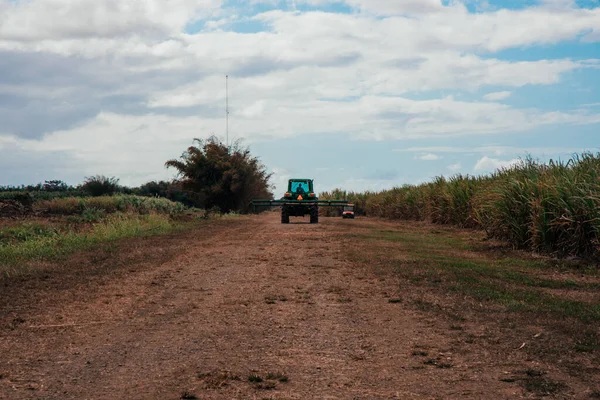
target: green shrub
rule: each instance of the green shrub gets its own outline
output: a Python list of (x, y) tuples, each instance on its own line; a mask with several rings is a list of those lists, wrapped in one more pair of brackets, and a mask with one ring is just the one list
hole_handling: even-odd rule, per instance
[(58, 229), (54, 227), (37, 223), (26, 223), (21, 225), (12, 227), (0, 228), (0, 245), (12, 243), (24, 242), (27, 241), (42, 237), (56, 237), (59, 233)]
[(93, 223), (97, 222), (103, 219), (106, 215), (106, 211), (102, 209), (94, 208), (86, 208), (82, 213), (81, 217), (84, 222)]
[(101, 175), (95, 175), (97, 176), (87, 177), (81, 187), (83, 191), (87, 192), (90, 196), (98, 196), (111, 195), (115, 193), (119, 190), (119, 179), (115, 177), (108, 177)]

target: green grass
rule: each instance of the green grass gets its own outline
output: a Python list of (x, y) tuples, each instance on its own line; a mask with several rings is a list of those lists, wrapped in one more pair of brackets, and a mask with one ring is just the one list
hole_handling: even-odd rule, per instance
[[(206, 213), (188, 209), (181, 204), (166, 199), (126, 195), (97, 197), (61, 197), (44, 199), (36, 201), (33, 206), (38, 216), (31, 220), (26, 220), (20, 224), (0, 227), (0, 275), (13, 275), (28, 271), (34, 262), (51, 261), (78, 251), (90, 249), (100, 243), (109, 242), (124, 238), (163, 234), (185, 225), (178, 218), (187, 211), (196, 212), (197, 218), (207, 218)], [(38, 215), (51, 215), (48, 219), (42, 220)], [(232, 214), (224, 216), (210, 216), (229, 218), (237, 216)]]
[(437, 247), (440, 243), (446, 246), (453, 246), (457, 248), (465, 249), (469, 247), (458, 239), (447, 236), (439, 236), (426, 233), (415, 233), (403, 232), (400, 236), (397, 231), (389, 230), (378, 231), (377, 239), (381, 239), (392, 242), (398, 242), (408, 244), (418, 244), (419, 246), (432, 247)]
[(67, 230), (59, 233), (51, 228), (45, 229), (40, 228), (33, 224), (26, 224), (20, 227), (10, 228), (2, 232), (8, 232), (23, 240), (5, 240), (0, 245), (0, 274), (9, 276), (26, 272), (30, 262), (54, 260), (76, 252), (93, 248), (99, 244), (113, 241), (124, 238), (164, 234), (176, 228), (180, 225), (165, 215), (153, 214), (146, 215), (124, 214), (115, 214), (92, 226), (89, 230), (81, 232)]
[(55, 237), (60, 235), (60, 230), (56, 227), (33, 222), (28, 222), (21, 225), (8, 227), (4, 228), (0, 228), (0, 246), (15, 243), (19, 243), (43, 237)]
[[(457, 293), (462, 296), (466, 295), (480, 302), (488, 302), (504, 306), (508, 311), (527, 312), (543, 315), (573, 318), (585, 323), (600, 322), (600, 304), (572, 299), (553, 292), (558, 290), (563, 292), (587, 290), (593, 292), (600, 288), (600, 282), (596, 280), (576, 281), (571, 278), (548, 278), (542, 274), (550, 269), (549, 261), (521, 259), (513, 256), (493, 257), (472, 247), (465, 240), (451, 232), (433, 234), (422, 229), (381, 230), (372, 228), (361, 235), (352, 235), (353, 240), (364, 240), (372, 251), (365, 253), (363, 248), (351, 255), (356, 258), (372, 263), (375, 259), (378, 265), (376, 269), (382, 275), (392, 272), (405, 279), (413, 285), (423, 285), (439, 288), (449, 293)], [(392, 250), (384, 243), (392, 243), (396, 246)], [(399, 259), (389, 256), (394, 254), (402, 255)]]

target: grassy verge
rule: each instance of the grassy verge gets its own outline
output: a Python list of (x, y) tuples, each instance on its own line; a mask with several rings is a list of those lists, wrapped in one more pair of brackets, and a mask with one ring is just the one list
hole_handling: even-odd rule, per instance
[(384, 294), (390, 304), (400, 303), (425, 318), (436, 317), (435, 326), (445, 329), (450, 340), (443, 352), (466, 354), (474, 353), (487, 354), (501, 362), (507, 359), (505, 376), (498, 378), (504, 382), (516, 382), (533, 396), (564, 396), (568, 398), (573, 391), (588, 389), (592, 395), (575, 398), (597, 398), (600, 388), (596, 385), (600, 362), (600, 272), (597, 265), (541, 257), (515, 251), (504, 243), (486, 240), (484, 232), (437, 226), (428, 223), (379, 221), (355, 224), (351, 234), (345, 234), (350, 260), (367, 267), (367, 272), (388, 285)]
[[(390, 242), (396, 244), (396, 250), (402, 254), (402, 259), (390, 260), (387, 256), (389, 250), (388, 246), (382, 246), (379, 262), (394, 270), (396, 274), (414, 283), (422, 283), (428, 286), (438, 286), (448, 291), (470, 296), (475, 300), (495, 302), (509, 310), (525, 311), (540, 314), (553, 314), (558, 317), (572, 317), (582, 322), (589, 323), (600, 321), (600, 303), (593, 302), (594, 295), (600, 288), (600, 278), (589, 268), (585, 274), (588, 278), (584, 280), (574, 278), (572, 274), (563, 274), (551, 279), (545, 275), (546, 270), (555, 270), (556, 266), (549, 261), (520, 259), (509, 256), (495, 258), (476, 250), (463, 239), (449, 234), (437, 234), (400, 230), (373, 230), (361, 236), (377, 248), (377, 243)], [(575, 292), (582, 295), (589, 294), (589, 301), (569, 299), (569, 295)], [(583, 274), (580, 270), (575, 276)]]
[(172, 219), (168, 215), (152, 214), (145, 215), (129, 214), (116, 214), (106, 217), (101, 221), (90, 225), (84, 230), (81, 226), (76, 229), (71, 226), (63, 226), (48, 224), (30, 223), (2, 230), (0, 236), (0, 258), (0, 274), (6, 276), (18, 275), (29, 271), (36, 262), (51, 261), (56, 260), (78, 251), (91, 249), (100, 244), (126, 238), (165, 234), (174, 230), (183, 228), (185, 224)]
[[(589, 265), (568, 266), (562, 261), (529, 257), (505, 248), (498, 252), (482, 245), (483, 233), (465, 232), (450, 228), (440, 230), (428, 224), (389, 224), (391, 229), (384, 230), (375, 225), (350, 236), (351, 240), (360, 244), (349, 254), (352, 259), (373, 266), (373, 271), (384, 279), (390, 275), (400, 279), (401, 291), (415, 303), (434, 302), (449, 311), (483, 310), (487, 312), (512, 314), (532, 320), (539, 320), (551, 327), (554, 322), (571, 325), (583, 333), (595, 328), (600, 321), (600, 275), (597, 266)], [(594, 342), (593, 350), (600, 350), (597, 339), (590, 341), (588, 336), (587, 342)], [(473, 240), (473, 235), (479, 235), (477, 239)]]
[(18, 275), (38, 268), (40, 263), (50, 262), (78, 251), (93, 249), (99, 244), (127, 238), (164, 234), (188, 226), (189, 222), (210, 217), (220, 217), (220, 215), (208, 214), (202, 210), (188, 209), (181, 204), (165, 199), (126, 195), (98, 197), (67, 197), (36, 200), (19, 219), (0, 219), (0, 276), (9, 276)]

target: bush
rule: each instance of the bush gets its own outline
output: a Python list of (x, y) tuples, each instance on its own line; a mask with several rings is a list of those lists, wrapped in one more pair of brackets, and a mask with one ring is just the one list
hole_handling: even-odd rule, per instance
[(46, 212), (49, 214), (62, 215), (71, 215), (80, 214), (84, 211), (85, 207), (83, 198), (69, 197), (71, 198), (59, 198), (51, 200), (43, 200), (36, 203), (36, 209)]
[(163, 181), (158, 182), (156, 181), (151, 181), (139, 186), (138, 193), (143, 196), (160, 197), (168, 197), (169, 193), (170, 183)]
[(63, 192), (68, 190), (69, 186), (64, 182), (60, 180), (49, 180), (51, 181), (46, 181), (43, 185), (42, 190), (49, 192)]
[(119, 184), (118, 186), (119, 179), (114, 177), (106, 177), (102, 175), (95, 175), (97, 176), (87, 177), (82, 185), (82, 190), (86, 192), (92, 196), (98, 196), (111, 195), (119, 191)]

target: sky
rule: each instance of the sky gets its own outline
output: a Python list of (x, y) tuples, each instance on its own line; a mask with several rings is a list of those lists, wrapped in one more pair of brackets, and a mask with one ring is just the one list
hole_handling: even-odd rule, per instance
[(544, 161), (555, 159), (568, 160), (574, 153), (600, 151), (600, 1), (594, 0), (169, 0), (0, 0), (0, 185), (30, 184), (58, 178), (74, 185), (91, 175), (117, 176), (122, 184), (133, 186), (152, 180), (173, 179), (175, 171), (163, 167), (166, 160), (180, 157), (194, 139), (215, 135), (226, 142), (226, 74), (229, 88), (229, 141), (241, 141), (271, 171), (276, 196), (285, 190), (287, 178), (314, 178), (317, 192), (338, 188), (352, 191), (377, 190), (424, 182), (440, 175), (485, 174), (528, 156)]

